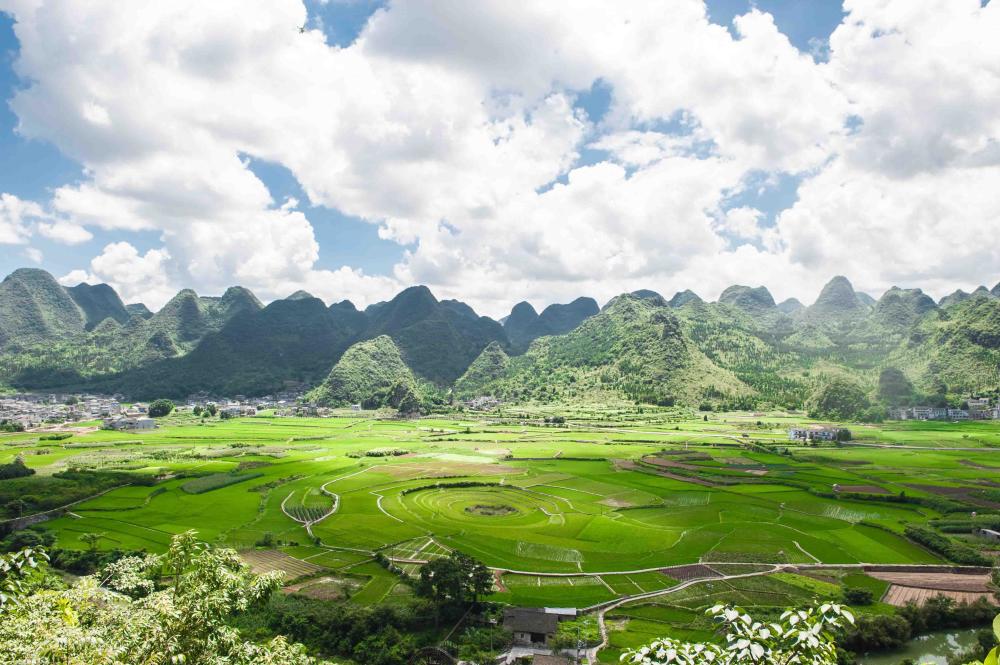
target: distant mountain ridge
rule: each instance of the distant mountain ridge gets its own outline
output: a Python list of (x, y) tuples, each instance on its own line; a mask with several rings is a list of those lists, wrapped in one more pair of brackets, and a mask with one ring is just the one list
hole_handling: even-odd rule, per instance
[(964, 394), (997, 392), (1000, 361), (1000, 285), (953, 293), (936, 302), (919, 289), (892, 287), (876, 300), (855, 290), (846, 276), (833, 277), (810, 306), (793, 299), (777, 304), (767, 287), (735, 285), (724, 290), (717, 302), (706, 302), (689, 289), (667, 299), (647, 288), (613, 298), (602, 308), (589, 296), (536, 311), (527, 301), (516, 304), (501, 325), (458, 300), (438, 300), (426, 286), (413, 286), (360, 312), (349, 299), (328, 305), (302, 290), (265, 306), (247, 289), (233, 286), (220, 296), (208, 297), (183, 289), (155, 314), (140, 304), (125, 304), (108, 285), (62, 286), (44, 270), (19, 269), (0, 282), (0, 385), (23, 389), (120, 391), (132, 397), (182, 396), (202, 391), (220, 395), (261, 394), (294, 385), (313, 387), (326, 403), (392, 404), (420, 400), (438, 403), (490, 394), (508, 401), (610, 398), (642, 402), (751, 407), (805, 405), (829, 377), (848, 378), (875, 400), (879, 374), (891, 369), (912, 386), (913, 399), (955, 402)]

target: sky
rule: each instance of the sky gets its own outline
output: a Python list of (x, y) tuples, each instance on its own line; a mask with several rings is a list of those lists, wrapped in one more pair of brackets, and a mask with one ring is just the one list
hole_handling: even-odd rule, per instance
[(778, 300), (793, 296), (810, 303), (828, 279), (842, 273), (875, 297), (891, 286), (920, 287), (935, 296), (1000, 281), (1000, 3), (980, 0), (655, 0), (512, 3), (501, 0), (175, 0), (169, 3), (104, 0), (0, 0), (0, 274), (29, 265), (47, 269), (65, 284), (109, 282), (127, 300), (157, 308), (183, 287), (210, 296), (238, 283), (267, 301), (304, 289), (329, 302), (350, 299), (360, 306), (387, 299), (410, 284), (427, 284), (439, 298), (461, 298), (483, 314), (500, 317), (522, 299), (539, 307), (589, 294), (600, 301), (643, 287), (669, 295), (687, 287), (712, 300), (729, 284), (766, 285)]

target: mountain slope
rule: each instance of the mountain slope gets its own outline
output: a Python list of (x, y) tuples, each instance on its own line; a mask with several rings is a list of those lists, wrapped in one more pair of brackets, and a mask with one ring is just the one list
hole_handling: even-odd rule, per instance
[(384, 335), (355, 344), (348, 348), (323, 382), (308, 395), (309, 399), (324, 406), (343, 406), (357, 402), (369, 406), (382, 406), (380, 402), (388, 392), (398, 385), (414, 388), (416, 379), (403, 360), (399, 350), (390, 337)]
[(613, 299), (600, 313), (586, 320), (572, 332), (559, 336), (548, 336), (535, 340), (524, 355), (511, 359), (505, 376), (489, 386), (490, 391), (507, 399), (587, 398), (603, 394), (664, 404), (677, 402), (692, 403), (706, 399), (719, 399), (750, 394), (750, 390), (730, 373), (714, 365), (683, 333), (680, 322), (667, 306), (626, 293)]
[(69, 295), (84, 313), (86, 322), (85, 328), (90, 331), (103, 321), (110, 318), (121, 324), (127, 323), (130, 317), (128, 311), (116, 292), (107, 284), (89, 285), (91, 284), (82, 283), (76, 286), (65, 288)]
[(0, 284), (0, 345), (12, 344), (23, 345), (39, 342), (69, 338), (83, 333), (86, 321), (85, 315), (63, 287), (46, 271), (35, 269), (18, 269), (6, 277)]
[(233, 315), (219, 331), (208, 333), (188, 354), (175, 358), (166, 358), (154, 364), (142, 367), (128, 373), (120, 381), (131, 393), (147, 398), (158, 396), (181, 397), (200, 391), (218, 394), (262, 394), (282, 389), (289, 383), (313, 383), (321, 380), (356, 335), (353, 330), (333, 313), (317, 298), (305, 297), (296, 299), (274, 301), (261, 310), (244, 309)]
[(825, 285), (814, 304), (806, 308), (801, 315), (804, 320), (817, 324), (843, 328), (848, 328), (857, 323), (858, 318), (868, 312), (871, 307), (862, 301), (847, 278), (842, 276), (836, 276)]
[(506, 374), (510, 363), (510, 358), (499, 343), (491, 342), (480, 354), (461, 377), (455, 382), (454, 391), (455, 396), (460, 399), (466, 399), (489, 394), (492, 386)]
[(449, 385), (465, 372), (471, 363), (490, 342), (509, 343), (501, 325), (487, 317), (480, 317), (465, 306), (459, 307), (455, 302), (439, 303), (426, 286), (416, 286), (404, 290), (389, 302), (367, 310), (371, 322), (363, 337), (368, 339), (383, 335), (391, 337), (400, 351), (406, 363), (416, 375), (441, 386)]
[[(539, 315), (529, 303), (523, 302), (515, 305), (503, 326), (514, 351), (523, 352), (531, 341), (543, 336), (564, 334), (576, 328), (586, 319), (598, 313), (599, 309), (595, 299), (587, 297), (580, 297), (568, 304), (550, 304)], [(653, 292), (648, 291), (637, 297), (659, 296)]]

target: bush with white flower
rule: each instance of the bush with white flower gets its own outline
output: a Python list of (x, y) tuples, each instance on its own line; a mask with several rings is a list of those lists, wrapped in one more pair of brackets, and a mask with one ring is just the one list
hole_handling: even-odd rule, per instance
[(264, 602), (280, 585), (279, 574), (254, 575), (233, 550), (211, 548), (198, 541), (193, 531), (174, 536), (167, 554), (123, 558), (105, 568), (99, 576), (82, 577), (68, 588), (49, 577), (49, 584), (37, 584), (35, 579), (45, 566), (43, 553), (28, 551), (0, 556), (0, 662), (64, 665), (131, 665), (138, 663), (159, 665), (323, 665), (308, 655), (303, 647), (279, 637), (262, 644), (246, 640), (228, 621), (233, 615)]
[(635, 650), (629, 650), (621, 655), (621, 662), (636, 665), (741, 665), (758, 663), (772, 665), (833, 665), (836, 661), (835, 632), (854, 622), (852, 613), (838, 604), (827, 603), (816, 607), (784, 612), (777, 623), (765, 623), (756, 621), (745, 612), (736, 607), (717, 605), (708, 610), (725, 633), (725, 644), (686, 643), (668, 638), (661, 639)]

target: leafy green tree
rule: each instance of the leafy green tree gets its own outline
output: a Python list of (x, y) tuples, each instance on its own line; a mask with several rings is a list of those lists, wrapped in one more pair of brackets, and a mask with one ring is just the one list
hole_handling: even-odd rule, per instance
[(104, 538), (104, 534), (89, 532), (80, 535), (79, 540), (87, 545), (90, 552), (96, 551), (98, 543)]
[(218, 409), (217, 405), (213, 403), (209, 403), (204, 407), (203, 413), (207, 413), (210, 417), (214, 417), (218, 413)]
[(844, 591), (844, 602), (853, 606), (864, 606), (871, 605), (874, 601), (874, 594), (870, 589), (860, 588), (846, 588)]
[(430, 599), (440, 606), (463, 604), (467, 602), (477, 603), (479, 596), (486, 594), (492, 589), (493, 583), (492, 575), (487, 567), (476, 559), (454, 550), (449, 556), (436, 559), (422, 567), (416, 586), (417, 594)]
[(175, 406), (171, 400), (165, 399), (157, 399), (150, 404), (148, 411), (148, 415), (153, 418), (164, 417), (170, 414), (174, 410)]
[(0, 465), (0, 480), (23, 477), (29, 476), (34, 474), (35, 470), (26, 466), (22, 455), (18, 455), (12, 463)]
[[(1000, 645), (991, 649), (987, 654), (983, 661), (975, 661), (966, 665), (996, 665), (1000, 664)], [(993, 631), (996, 642), (1000, 643), (1000, 614), (993, 620)]]
[(18, 498), (8, 502), (4, 505), (4, 509), (8, 515), (15, 517), (21, 517), (23, 514), (27, 504), (23, 499)]
[[(175, 536), (167, 554), (125, 557), (103, 571), (100, 576), (81, 578), (68, 589), (30, 589), (25, 582), (39, 564), (34, 552), (27, 551), (0, 557), (0, 651), (8, 662), (126, 665), (137, 663), (168, 663), (188, 665), (315, 665), (320, 662), (306, 654), (304, 648), (279, 637), (263, 644), (246, 641), (229, 623), (233, 615), (261, 606), (280, 585), (280, 575), (253, 575), (233, 550), (210, 548), (198, 542), (193, 531)], [(164, 589), (156, 583), (165, 572), (173, 578)]]

